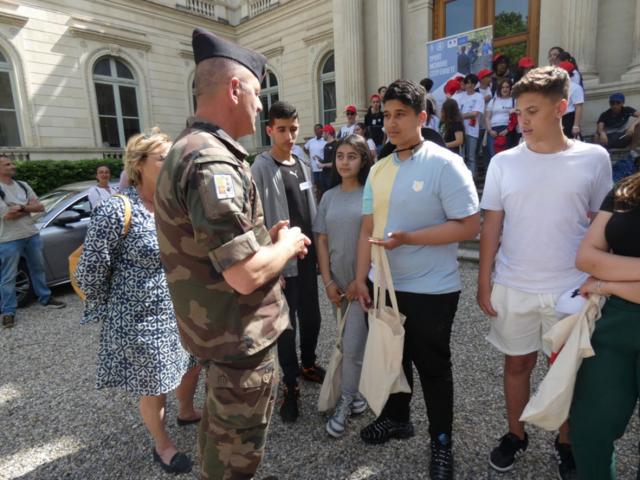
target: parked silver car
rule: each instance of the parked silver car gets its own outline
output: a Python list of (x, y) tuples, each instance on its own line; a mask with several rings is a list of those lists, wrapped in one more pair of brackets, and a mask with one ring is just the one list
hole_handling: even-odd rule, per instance
[[(94, 181), (85, 181), (62, 186), (50, 192), (39, 197), (46, 210), (33, 216), (42, 238), (47, 284), (52, 286), (69, 283), (68, 257), (77, 247), (83, 243), (91, 214), (91, 208), (88, 197), (88, 189), (97, 183)], [(16, 290), (18, 306), (23, 306), (33, 299), (33, 291), (25, 260), (23, 258), (19, 265), (16, 286)], [(118, 185), (112, 184), (113, 188)]]

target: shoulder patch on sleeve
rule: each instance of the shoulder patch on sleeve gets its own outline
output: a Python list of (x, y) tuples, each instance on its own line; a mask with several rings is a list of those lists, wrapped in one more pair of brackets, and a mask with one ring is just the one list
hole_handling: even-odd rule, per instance
[(214, 174), (214, 181), (217, 198), (220, 200), (234, 198), (235, 196), (235, 190), (232, 176), (229, 174)]

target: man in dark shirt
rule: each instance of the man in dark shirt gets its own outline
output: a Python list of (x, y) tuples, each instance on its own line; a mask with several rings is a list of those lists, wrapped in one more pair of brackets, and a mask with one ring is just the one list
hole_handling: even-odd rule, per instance
[(323, 168), (321, 178), (322, 189), (321, 194), (323, 193), (331, 187), (331, 176), (332, 166), (335, 162), (335, 158), (337, 145), (337, 141), (335, 138), (335, 130), (329, 123), (323, 127), (323, 137), (326, 142), (324, 149), (324, 160), (321, 167)]
[[(272, 149), (259, 155), (252, 166), (252, 172), (263, 206), (267, 228), (282, 221), (289, 221), (289, 228), (296, 227), (311, 236), (313, 216), (317, 213), (310, 172), (292, 152), (299, 130), (298, 114), (294, 106), (286, 102), (278, 101), (271, 106), (266, 130), (272, 142)], [(285, 285), (284, 292), (289, 308), (289, 316), (292, 329), (285, 330), (278, 339), (278, 359), (283, 372), (284, 393), (279, 412), (284, 422), (295, 422), (299, 414), (299, 394), (298, 377), (321, 384), (326, 371), (316, 364), (316, 350), (321, 320), (318, 297), (315, 248), (311, 244), (308, 248), (308, 255), (302, 259), (294, 259), (286, 265), (283, 274)], [(296, 325), (300, 328), (301, 369), (299, 364), (296, 345)]]
[(595, 140), (607, 149), (616, 148), (625, 148), (632, 143), (636, 144), (640, 138), (640, 133), (637, 128), (640, 123), (640, 112), (631, 107), (625, 106), (625, 96), (621, 93), (615, 93), (610, 96), (609, 100), (610, 108), (601, 114), (598, 118), (596, 136)]
[(384, 117), (381, 106), (381, 97), (377, 94), (373, 94), (370, 99), (371, 105), (368, 111), (365, 115), (365, 125), (369, 128), (369, 133), (377, 148), (379, 153), (381, 147), (384, 143), (384, 133), (383, 129)]

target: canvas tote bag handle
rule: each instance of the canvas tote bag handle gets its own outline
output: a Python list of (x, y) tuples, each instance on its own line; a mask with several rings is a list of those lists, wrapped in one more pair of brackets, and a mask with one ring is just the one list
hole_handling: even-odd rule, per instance
[(379, 309), (381, 305), (386, 305), (386, 294), (388, 291), (394, 313), (400, 319), (400, 314), (388, 260), (384, 247), (374, 244), (372, 247), (372, 255), (374, 262), (375, 269), (374, 280), (374, 308)]

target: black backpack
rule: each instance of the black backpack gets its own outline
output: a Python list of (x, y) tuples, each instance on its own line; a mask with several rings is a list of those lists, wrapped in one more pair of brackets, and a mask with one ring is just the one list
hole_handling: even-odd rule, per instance
[[(16, 182), (21, 188), (24, 191), (25, 195), (27, 198), (28, 200), (28, 194), (27, 189), (24, 184), (23, 182), (16, 180)], [(1, 186), (0, 189), (0, 198), (3, 202), (5, 201), (5, 197), (6, 195)]]

